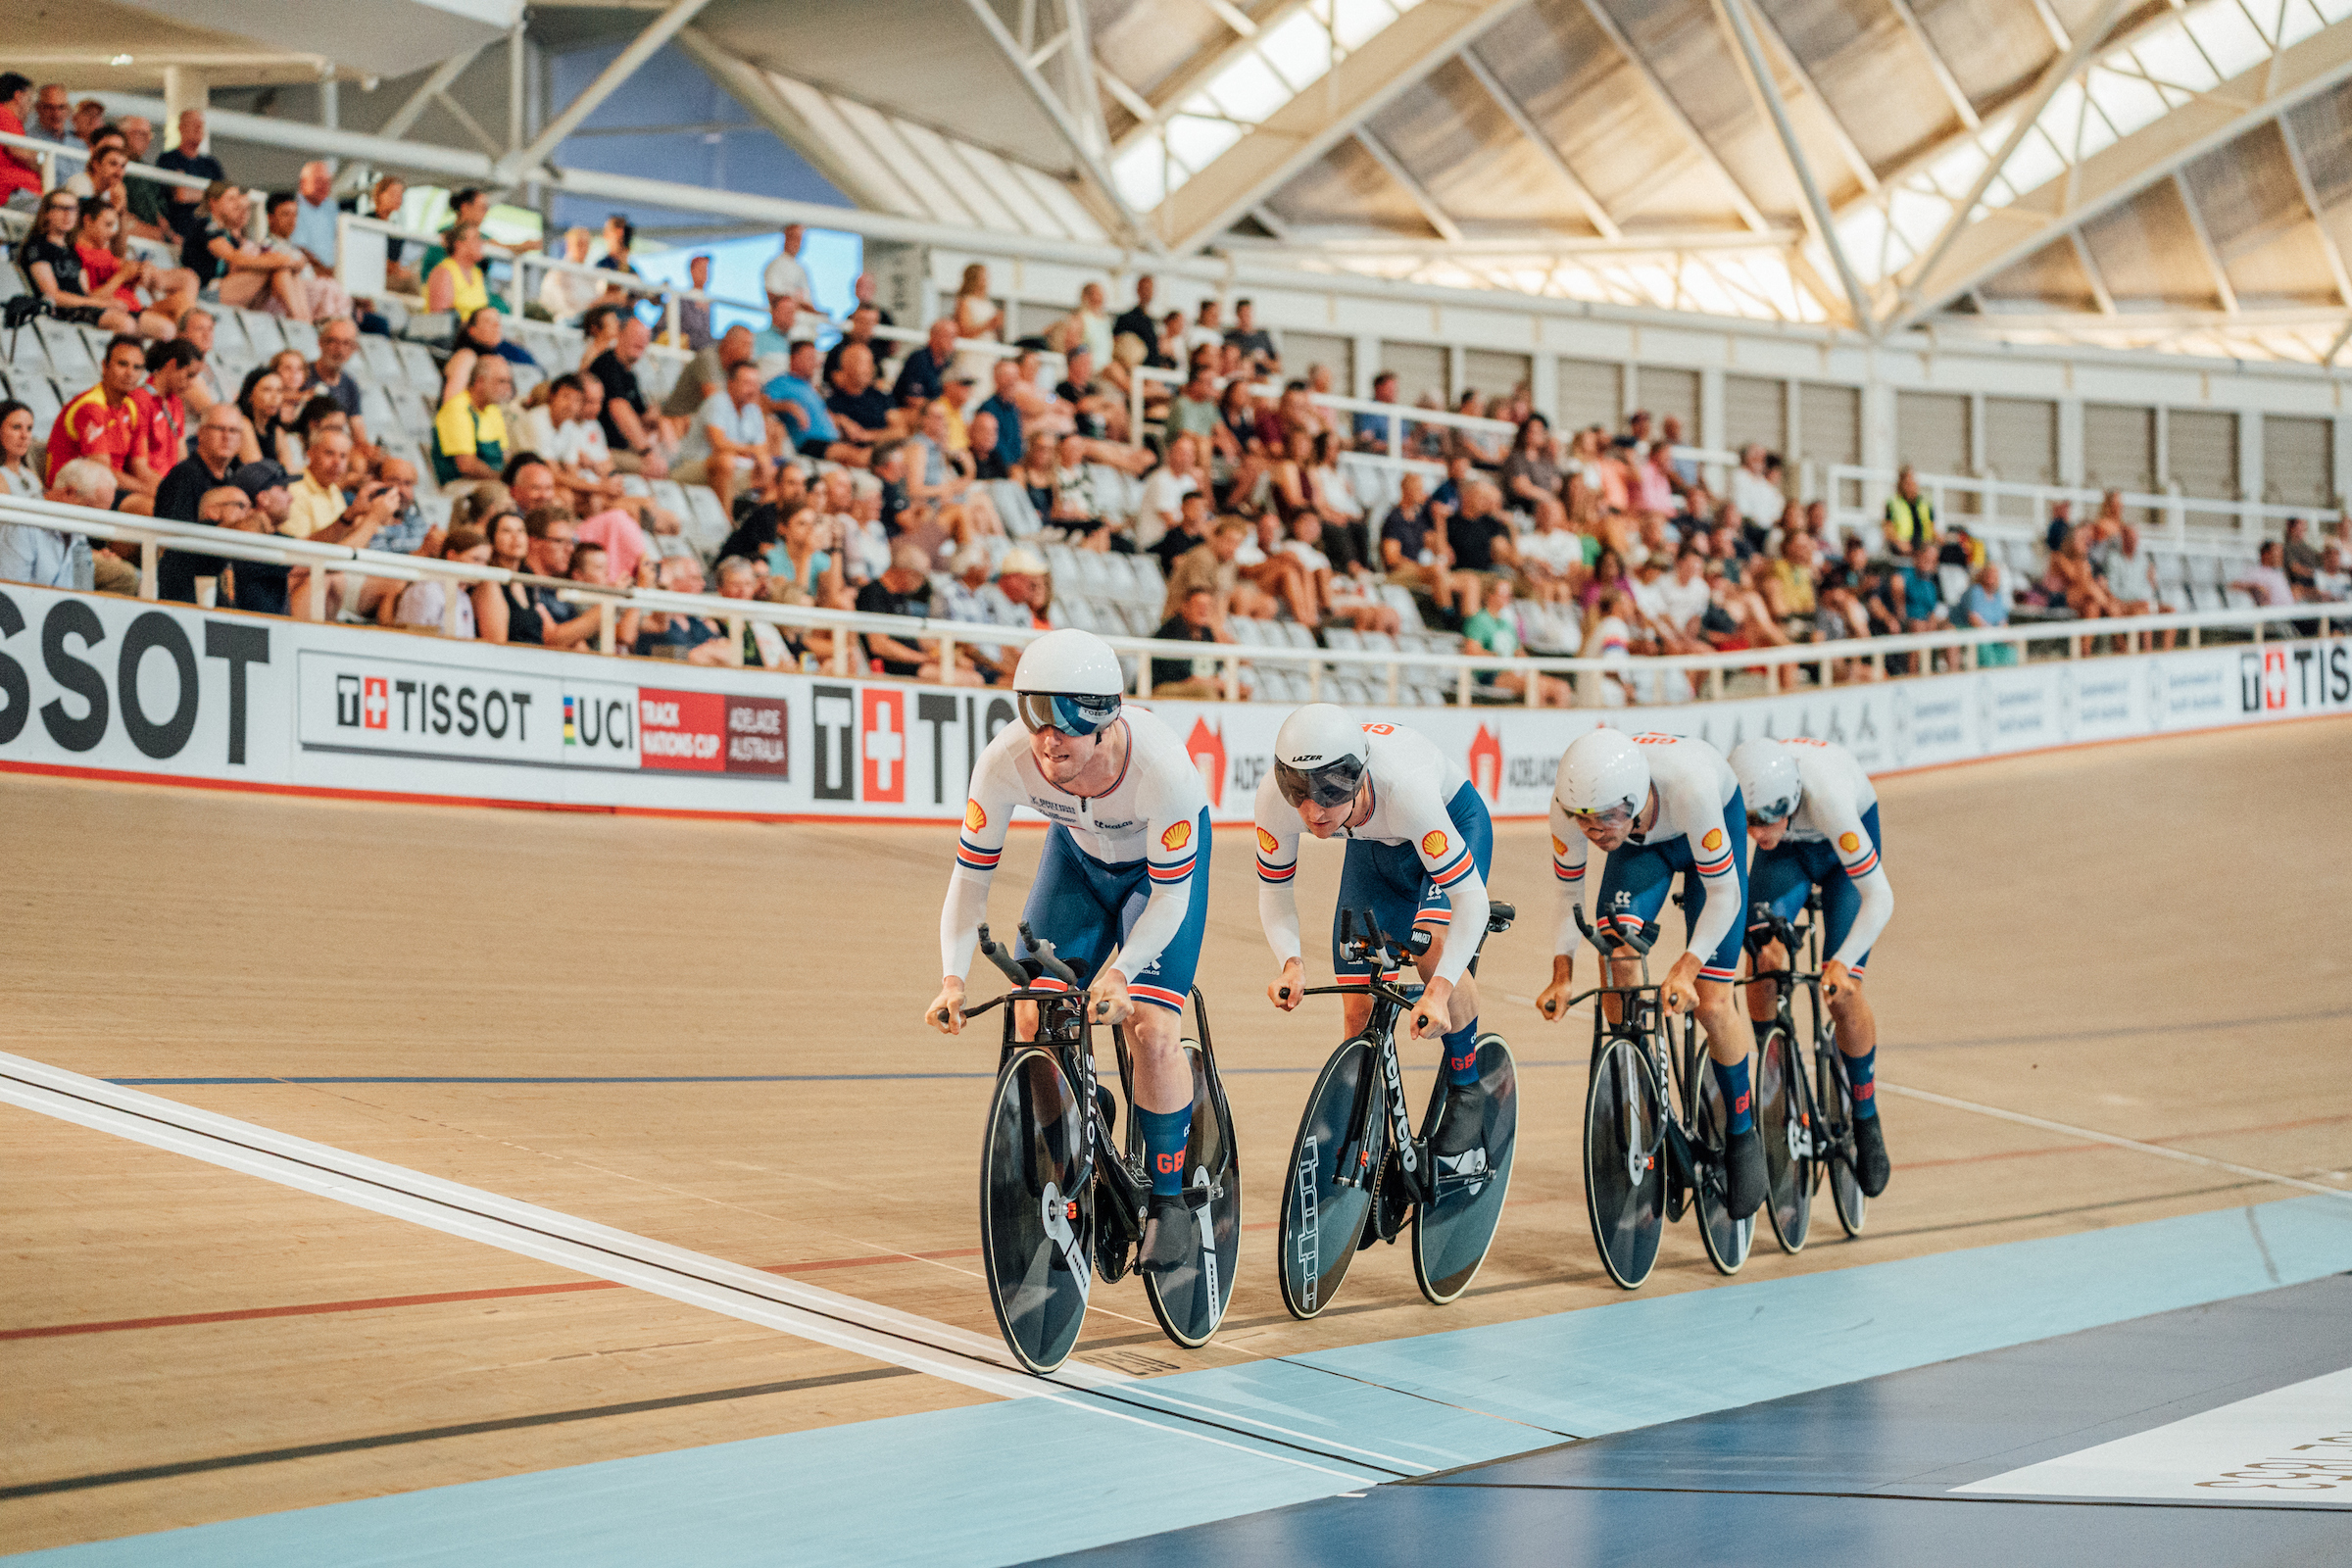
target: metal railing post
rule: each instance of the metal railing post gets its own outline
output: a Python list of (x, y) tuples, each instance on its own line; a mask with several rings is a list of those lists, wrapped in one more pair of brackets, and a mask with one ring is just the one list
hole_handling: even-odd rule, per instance
[(616, 603), (609, 598), (599, 603), (599, 627), (598, 644), (600, 652), (607, 657), (615, 655)]
[(1225, 660), (1224, 690), (1224, 700), (1228, 702), (1239, 702), (1240, 680), (1239, 672), (1240, 661), (1238, 655), (1228, 655)]
[(1472, 707), (1472, 673), (1469, 665), (1464, 664), (1457, 670), (1457, 705), (1466, 710)]
[(161, 550), (160, 542), (152, 537), (142, 540), (140, 546), (140, 576), (139, 597), (146, 601), (156, 601), (160, 594), (158, 572)]
[(468, 592), (462, 582), (453, 581), (444, 583), (444, 601), (441, 621), (442, 635), (454, 640), (458, 637), (460, 622), (459, 610), (461, 599)]

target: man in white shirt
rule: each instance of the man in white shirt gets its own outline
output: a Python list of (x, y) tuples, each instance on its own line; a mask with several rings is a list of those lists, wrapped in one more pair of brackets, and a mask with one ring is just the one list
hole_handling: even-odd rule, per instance
[(1743, 449), (1741, 466), (1731, 477), (1729, 499), (1742, 516), (1754, 519), (1761, 526), (1769, 528), (1777, 522), (1786, 506), (1786, 497), (1766, 473), (1767, 451), (1760, 443), (1752, 443)]
[(2289, 606), (2295, 602), (2292, 588), (2282, 568), (2282, 548), (2278, 541), (2269, 541), (2260, 546), (2258, 565), (2245, 569), (2240, 577), (2230, 583), (2230, 587), (2249, 591), (2261, 605), (2268, 607)]
[(1660, 579), (1655, 586), (1660, 620), (1677, 636), (1695, 644), (1702, 641), (1698, 625), (1710, 603), (1711, 593), (1704, 574), (1704, 558), (1698, 550), (1687, 545), (1678, 556), (1673, 573)]
[[(1153, 471), (1145, 483), (1143, 513), (1139, 528), (1138, 544), (1147, 548), (1167, 532), (1180, 527), (1183, 497), (1199, 491), (1197, 443), (1191, 435), (1180, 435), (1169, 446), (1167, 462)], [(1140, 537), (1147, 530), (1152, 538)]]
[(764, 489), (772, 478), (781, 444), (779, 436), (772, 433), (760, 395), (760, 373), (756, 365), (745, 361), (730, 368), (724, 390), (712, 394), (697, 413), (679, 452), (680, 462), (671, 473), (680, 483), (707, 483), (729, 512), (737, 486), (747, 484), (754, 490)]
[(2321, 566), (2315, 574), (2314, 587), (2320, 599), (2327, 602), (2341, 602), (2352, 598), (2352, 572), (2347, 571), (2343, 551), (2340, 546), (2330, 544), (2323, 551)]
[(763, 273), (764, 289), (771, 306), (780, 298), (793, 298), (805, 307), (812, 307), (808, 273), (798, 258), (805, 238), (805, 226), (798, 223), (788, 223), (783, 228), (783, 249), (767, 265)]

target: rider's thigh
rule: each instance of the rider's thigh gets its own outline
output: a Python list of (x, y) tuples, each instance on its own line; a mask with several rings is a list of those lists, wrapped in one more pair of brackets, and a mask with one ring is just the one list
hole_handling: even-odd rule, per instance
[(1181, 1014), (1154, 1005), (1137, 1005), (1124, 1024), (1131, 1045), (1140, 1057), (1173, 1056), (1181, 1051)]
[(1368, 1025), (1372, 1005), (1369, 996), (1357, 994), (1343, 995), (1343, 1024), (1346, 1037), (1352, 1038), (1362, 1033)]

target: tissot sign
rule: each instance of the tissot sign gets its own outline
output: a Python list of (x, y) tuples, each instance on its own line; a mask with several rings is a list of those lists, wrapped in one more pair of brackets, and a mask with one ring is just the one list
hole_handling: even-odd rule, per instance
[[(312, 791), (764, 816), (956, 818), (980, 750), (1017, 717), (1006, 695), (508, 648), (0, 584), (0, 767)], [(1874, 773), (2109, 738), (2199, 729), (2352, 710), (2352, 646), (2340, 638), (2052, 662), (1677, 708), (1621, 710), (1364, 709), (1361, 718), (1411, 725), (1446, 750), (1499, 816), (1542, 815), (1561, 751), (1595, 725), (1692, 734), (1726, 750), (1750, 735), (1812, 736), (1845, 743)], [(1184, 742), (1220, 822), (1249, 820), (1285, 706), (1150, 703)]]

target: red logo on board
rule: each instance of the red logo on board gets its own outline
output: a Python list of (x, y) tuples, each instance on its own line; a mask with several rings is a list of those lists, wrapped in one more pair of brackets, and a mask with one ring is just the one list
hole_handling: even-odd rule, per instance
[(1466, 769), (1471, 782), (1492, 802), (1498, 804), (1503, 772), (1503, 749), (1497, 735), (1482, 722), (1468, 750)]
[(728, 699), (719, 693), (642, 689), (638, 693), (640, 765), (646, 769), (718, 771), (725, 767), (723, 736)]
[(1200, 773), (1212, 807), (1220, 807), (1227, 760), (1226, 748), (1219, 731), (1209, 726), (1204, 719), (1197, 719), (1186, 743), (1186, 750)]
[(859, 746), (863, 799), (869, 802), (902, 803), (906, 800), (906, 781), (908, 753), (905, 695), (896, 689), (862, 688), (859, 693), (861, 720)]

